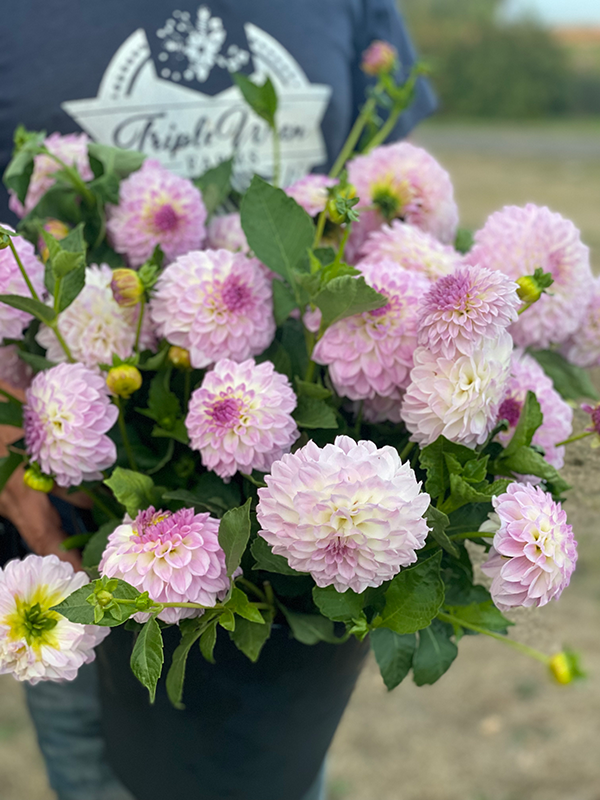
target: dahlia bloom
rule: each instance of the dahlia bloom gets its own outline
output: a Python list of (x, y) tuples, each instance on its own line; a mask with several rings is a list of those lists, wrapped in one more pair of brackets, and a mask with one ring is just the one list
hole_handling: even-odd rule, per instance
[[(18, 216), (22, 218), (36, 206), (43, 196), (55, 183), (55, 174), (63, 168), (49, 155), (40, 154), (34, 157), (34, 166), (24, 204), (21, 203), (15, 193), (10, 189), (9, 208)], [(53, 133), (44, 140), (44, 144), (51, 153), (59, 158), (68, 166), (75, 166), (84, 181), (92, 180), (94, 175), (89, 163), (87, 147), (91, 140), (85, 133), (76, 133), (64, 135)]]
[(227, 214), (213, 217), (207, 228), (206, 248), (215, 250), (220, 249), (224, 249), (233, 252), (240, 252), (247, 254), (250, 249), (243, 230), (239, 213), (235, 212)]
[(125, 255), (131, 267), (138, 267), (150, 258), (156, 246), (160, 245), (168, 263), (178, 256), (200, 247), (205, 237), (205, 222), (207, 214), (200, 191), (188, 180), (171, 172), (155, 160), (147, 159), (139, 170), (133, 173), (121, 183), (119, 205), (108, 207), (107, 229), (110, 241), (116, 251)]
[(0, 674), (11, 673), (18, 681), (28, 681), (32, 684), (47, 680), (73, 680), (82, 665), (92, 662), (95, 657), (94, 649), (110, 632), (109, 628), (73, 623), (57, 612), (49, 609), (61, 602), (70, 594), (90, 581), (84, 572), (75, 572), (70, 564), (60, 560), (54, 555), (46, 556), (28, 555), (22, 560), (13, 560), (0, 569)]
[(27, 391), (23, 414), (26, 448), (33, 460), (37, 461), (44, 473), (55, 476), (57, 484), (64, 487), (78, 485), (85, 480), (101, 480), (103, 470), (113, 465), (116, 460), (116, 448), (114, 442), (106, 435), (118, 418), (118, 408), (110, 402), (104, 376), (78, 363), (64, 363), (37, 374)]
[(383, 72), (389, 72), (393, 69), (397, 62), (398, 54), (396, 50), (389, 42), (381, 40), (375, 40), (371, 44), (362, 54), (361, 68), (367, 75), (376, 76)]
[(495, 339), (505, 331), (509, 324), (517, 320), (521, 302), (517, 294), (517, 284), (499, 272), (473, 266), (466, 266), (451, 274), (439, 279), (424, 297), (421, 305), (418, 335), (419, 344), (427, 347), (433, 352), (452, 359), (457, 352), (469, 356), (479, 348), (483, 339)]
[(325, 175), (317, 174), (310, 174), (303, 177), (285, 188), (284, 191), (298, 203), (310, 216), (314, 217), (325, 209), (328, 199), (328, 194), (327, 189), (337, 184), (338, 180)]
[(530, 484), (513, 483), (508, 486), (506, 493), (492, 498), (495, 511), (481, 529), (495, 533), (488, 560), (482, 567), (483, 571), (492, 578), (491, 594), (495, 604), (503, 612), (516, 606), (533, 607), (543, 606), (551, 600), (559, 597), (570, 581), (577, 559), (577, 544), (573, 536), (572, 528), (561, 505), (553, 500), (550, 494)]
[(383, 260), (395, 262), (401, 267), (409, 271), (421, 273), (431, 280), (450, 274), (462, 264), (462, 256), (452, 247), (441, 243), (430, 234), (410, 224), (404, 223), (399, 220), (393, 220), (390, 225), (386, 225), (369, 234), (361, 249), (363, 259), (370, 262)]
[(31, 382), (33, 374), (31, 367), (22, 360), (18, 355), (18, 350), (16, 345), (8, 345), (0, 348), (0, 381), (4, 381), (16, 389), (24, 389), (28, 387)]
[(475, 234), (475, 245), (464, 258), (468, 263), (502, 271), (514, 280), (534, 273), (536, 267), (552, 274), (555, 283), (511, 326), (510, 331), (517, 345), (524, 347), (548, 348), (552, 344), (562, 344), (579, 327), (590, 300), (592, 277), (589, 260), (589, 250), (581, 241), (579, 232), (573, 223), (544, 207), (528, 204), (524, 208), (509, 206), (491, 215), (482, 229)]
[(424, 546), (428, 531), (423, 515), (429, 505), (430, 496), (422, 492), (409, 463), (402, 463), (396, 450), (388, 445), (378, 449), (371, 441), (356, 441), (346, 436), (338, 436), (333, 444), (320, 448), (312, 441), (294, 453), (285, 455), (273, 465), (270, 475), (265, 476), (267, 487), (258, 489), (257, 517), (261, 528), (258, 532), (272, 547), (275, 554), (284, 556), (293, 569), (310, 573), (319, 587), (334, 586), (340, 593), (349, 588), (359, 593), (370, 587), (377, 587), (417, 560), (417, 551)]
[(258, 260), (224, 250), (209, 250), (189, 253), (180, 257), (160, 275), (151, 307), (151, 314), (160, 334), (170, 342), (189, 351), (192, 367), (203, 368), (223, 358), (228, 358), (240, 362), (263, 352), (271, 343), (275, 334), (271, 284)]
[(389, 300), (382, 308), (343, 319), (329, 326), (313, 351), (313, 361), (329, 366), (329, 374), (338, 394), (356, 400), (393, 395), (397, 389), (407, 387), (417, 341), (418, 302), (430, 285), (422, 274), (407, 272), (390, 261), (362, 264), (361, 268), (366, 282)]
[[(0, 294), (15, 294), (30, 298), (31, 294), (23, 277), (10, 247), (0, 250)], [(33, 245), (21, 236), (14, 236), (12, 241), (30, 280), (39, 297), (43, 298), (45, 294), (44, 277), (44, 264), (36, 257)], [(0, 302), (0, 338), (20, 339), (33, 318), (30, 314)], [(8, 230), (13, 230), (9, 225), (3, 225)]]
[[(219, 520), (213, 518), (207, 513), (196, 514), (194, 509), (185, 508), (173, 513), (169, 511), (156, 511), (151, 505), (147, 510), (140, 511), (134, 521), (126, 516), (123, 523), (111, 533), (99, 567), (101, 575), (124, 580), (142, 592), (147, 591), (151, 599), (160, 603), (192, 602), (211, 607), (228, 592), (230, 581), (226, 574), (225, 555), (218, 541)], [(198, 616), (203, 613), (202, 609), (168, 608), (159, 613), (159, 618), (173, 624), (183, 618)], [(148, 613), (138, 612), (134, 617), (139, 621), (146, 621)]]
[(499, 409), (510, 373), (512, 342), (509, 333), (505, 333), (497, 340), (484, 340), (481, 347), (470, 356), (457, 354), (452, 360), (433, 353), (425, 347), (419, 347), (414, 354), (414, 366), (410, 375), (411, 382), (404, 396), (401, 411), (402, 419), (412, 435), (411, 440), (425, 446), (433, 442), (441, 435), (452, 441), (472, 447), (483, 443), (496, 423)]
[(375, 204), (382, 210), (381, 220), (399, 218), (429, 233), (444, 244), (453, 244), (458, 224), (458, 210), (454, 199), (452, 183), (448, 174), (432, 156), (424, 150), (405, 141), (378, 147), (366, 155), (354, 158), (348, 165), (349, 182), (355, 187), (360, 200), (357, 209)]
[(200, 451), (204, 466), (227, 480), (239, 470), (250, 474), (254, 468), (261, 472), (268, 472), (272, 464), (291, 448), (299, 433), (291, 413), (296, 406), (296, 397), (287, 377), (276, 372), (271, 361), (257, 365), (252, 359), (239, 363), (224, 359), (217, 362), (213, 370), (206, 374), (200, 387), (192, 395), (186, 422), (191, 448)]
[(533, 436), (532, 443), (539, 446), (544, 450), (546, 460), (557, 469), (563, 468), (565, 447), (556, 447), (557, 443), (567, 439), (572, 433), (573, 410), (556, 391), (551, 380), (534, 358), (521, 351), (513, 351), (510, 378), (507, 384), (505, 395), (498, 411), (498, 419), (506, 419), (510, 426), (509, 430), (498, 435), (498, 439), (505, 444), (511, 439), (518, 421), (528, 390), (533, 391), (541, 407), (543, 422)]
[[(116, 302), (111, 288), (112, 270), (107, 264), (89, 266), (86, 270), (86, 284), (74, 301), (58, 317), (58, 327), (74, 358), (89, 367), (112, 363), (113, 354), (124, 360), (133, 354), (139, 315), (139, 307), (122, 307)], [(65, 361), (66, 356), (53, 331), (43, 325), (36, 337), (39, 344), (47, 349), (47, 359), (56, 362)], [(140, 340), (142, 349), (154, 349), (157, 344), (149, 315), (145, 313)]]
[(581, 324), (565, 343), (561, 349), (562, 353), (568, 361), (583, 368), (588, 368), (600, 366), (600, 278), (595, 278), (589, 288), (590, 301)]
[(396, 424), (402, 422), (401, 411), (401, 404), (403, 395), (403, 391), (398, 389), (391, 396), (385, 397), (376, 395), (363, 401), (362, 412), (363, 418), (366, 422), (375, 423), (379, 423), (388, 421)]

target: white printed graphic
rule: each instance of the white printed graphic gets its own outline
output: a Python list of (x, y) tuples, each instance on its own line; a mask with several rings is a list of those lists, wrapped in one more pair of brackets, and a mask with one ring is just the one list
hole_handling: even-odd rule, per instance
[(254, 68), (251, 78), (261, 83), (270, 76), (279, 97), (277, 125), (281, 141), (282, 179), (284, 184), (290, 183), (326, 161), (326, 150), (320, 126), (332, 89), (326, 85), (310, 83), (300, 66), (278, 41), (259, 28), (249, 23), (244, 26), (250, 53), (233, 45), (221, 52), (226, 36), (221, 19), (212, 16), (206, 7), (200, 7), (194, 23), (188, 12), (175, 12), (157, 33), (164, 44), (158, 59), (165, 65), (161, 77), (157, 74), (144, 29), (138, 29), (122, 45), (109, 63), (95, 98), (67, 101), (61, 106), (97, 142), (144, 152), (180, 175), (193, 178), (235, 153), (235, 183), (241, 189), (255, 172), (269, 178), (272, 174), (272, 137), (267, 125), (247, 107), (235, 85), (213, 96), (180, 84), (189, 80), (205, 81), (213, 68), (237, 71), (251, 56)]

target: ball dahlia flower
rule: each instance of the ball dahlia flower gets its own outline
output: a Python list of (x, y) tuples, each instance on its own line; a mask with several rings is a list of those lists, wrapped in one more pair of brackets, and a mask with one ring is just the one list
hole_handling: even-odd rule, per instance
[[(218, 541), (219, 520), (213, 518), (207, 513), (196, 514), (194, 509), (185, 508), (173, 513), (169, 511), (156, 511), (152, 506), (140, 512), (133, 521), (126, 515), (124, 522), (111, 533), (99, 567), (101, 575), (122, 579), (142, 592), (147, 591), (152, 600), (162, 603), (192, 602), (211, 607), (228, 592), (230, 581), (226, 574), (225, 555)], [(203, 613), (202, 609), (166, 608), (158, 616), (166, 622), (173, 623), (183, 618), (198, 616)], [(141, 611), (134, 616), (139, 621), (145, 621), (149, 615)]]
[(480, 347), (483, 339), (495, 339), (503, 333), (511, 322), (516, 321), (521, 302), (517, 294), (517, 284), (501, 272), (473, 266), (465, 266), (438, 280), (424, 297), (421, 305), (418, 333), (418, 344), (428, 347), (432, 352), (440, 354), (447, 358), (453, 358), (456, 352), (469, 356)]
[(381, 308), (343, 319), (330, 326), (316, 345), (312, 357), (315, 362), (329, 366), (329, 374), (338, 394), (356, 400), (393, 395), (398, 389), (408, 385), (417, 338), (418, 302), (429, 286), (429, 282), (423, 275), (401, 269), (391, 261), (361, 264), (361, 269), (367, 283), (388, 299), (388, 303)]
[(98, 480), (102, 478), (102, 470), (112, 466), (116, 460), (116, 448), (114, 442), (106, 435), (118, 418), (118, 410), (110, 401), (104, 376), (78, 363), (64, 363), (37, 374), (26, 393), (23, 418), (27, 452), (40, 466), (44, 473), (55, 476), (57, 484), (64, 487), (78, 485), (85, 480)]
[(431, 280), (450, 274), (462, 264), (462, 256), (452, 247), (441, 243), (430, 234), (414, 226), (394, 219), (390, 225), (386, 225), (369, 234), (361, 249), (361, 254), (364, 261), (393, 261), (406, 270), (421, 273)]
[(432, 156), (424, 150), (406, 141), (378, 147), (368, 154), (354, 158), (348, 165), (348, 180), (355, 188), (360, 201), (356, 209), (376, 205), (381, 211), (380, 221), (399, 218), (429, 233), (441, 242), (447, 244), (453, 243), (458, 225), (458, 210), (454, 199), (452, 183), (448, 174)]
[(213, 217), (207, 228), (206, 248), (211, 249), (224, 249), (233, 252), (240, 252), (247, 254), (250, 249), (244, 232), (242, 228), (240, 214), (236, 212), (232, 213)]
[(285, 557), (292, 568), (311, 575), (319, 587), (334, 586), (340, 593), (349, 588), (359, 593), (370, 587), (377, 587), (417, 560), (417, 551), (424, 545), (428, 530), (423, 516), (431, 498), (422, 492), (409, 463), (402, 463), (396, 450), (388, 445), (378, 449), (371, 441), (356, 441), (346, 436), (338, 436), (333, 444), (320, 448), (312, 441), (294, 453), (285, 455), (273, 465), (270, 475), (265, 476), (267, 487), (258, 489), (257, 517), (262, 530), (258, 532), (272, 547), (274, 553)]
[(22, 560), (13, 560), (0, 569), (0, 674), (11, 673), (18, 681), (28, 681), (32, 684), (47, 680), (73, 680), (81, 666), (95, 660), (95, 648), (110, 632), (110, 628), (73, 623), (51, 608), (90, 581), (84, 572), (75, 572), (70, 564), (60, 560), (54, 555), (46, 556), (28, 555)]
[(209, 250), (189, 253), (180, 257), (163, 272), (158, 280), (151, 308), (152, 317), (160, 334), (173, 344), (189, 350), (192, 367), (203, 368), (223, 358), (228, 358), (240, 362), (263, 352), (271, 343), (275, 334), (271, 283), (258, 260), (224, 250)]
[(317, 174), (311, 174), (303, 177), (285, 188), (284, 191), (298, 203), (309, 215), (314, 217), (325, 209), (328, 199), (328, 189), (336, 184), (338, 180), (325, 175)]
[(469, 263), (501, 271), (514, 280), (534, 273), (536, 267), (552, 274), (554, 282), (546, 293), (521, 315), (518, 321), (511, 326), (511, 333), (517, 345), (524, 347), (546, 348), (553, 344), (562, 344), (579, 327), (590, 300), (592, 277), (589, 260), (589, 250), (581, 241), (579, 232), (572, 222), (544, 207), (528, 204), (524, 208), (509, 206), (491, 215), (482, 229), (475, 234), (475, 245), (464, 259)]
[(497, 421), (498, 410), (504, 396), (511, 366), (512, 341), (509, 333), (505, 333), (497, 340), (486, 340), (470, 357), (458, 353), (451, 359), (432, 353), (428, 348), (420, 347), (414, 353), (414, 366), (410, 375), (411, 382), (407, 389), (402, 403), (401, 416), (411, 435), (411, 440), (425, 446), (433, 442), (441, 435), (454, 442), (473, 447), (484, 442)]
[(557, 469), (563, 468), (565, 447), (555, 447), (558, 443), (568, 438), (572, 432), (573, 410), (556, 391), (551, 380), (534, 358), (521, 351), (513, 351), (510, 377), (506, 387), (506, 391), (498, 412), (498, 419), (506, 419), (510, 426), (509, 430), (498, 435), (498, 439), (505, 444), (511, 439), (518, 421), (528, 390), (534, 392), (540, 405), (543, 416), (543, 423), (534, 434), (532, 443), (539, 446), (544, 450), (546, 460)]
[(590, 300), (580, 326), (569, 338), (561, 349), (562, 354), (572, 363), (583, 368), (588, 368), (600, 366), (600, 278), (596, 278), (589, 288), (589, 294)]
[[(0, 294), (14, 294), (30, 298), (31, 294), (17, 263), (10, 247), (0, 250)], [(30, 281), (39, 297), (43, 298), (45, 294), (44, 277), (44, 264), (36, 257), (33, 245), (21, 236), (14, 236), (12, 241)], [(20, 339), (33, 318), (30, 314), (0, 302), (0, 338)], [(2, 225), (8, 230), (13, 230), (7, 225)]]
[[(55, 174), (62, 169), (61, 165), (48, 155), (40, 154), (34, 157), (34, 166), (24, 204), (21, 203), (15, 193), (10, 189), (9, 207), (17, 216), (22, 217), (29, 213), (38, 203), (42, 197), (56, 182)], [(51, 153), (59, 158), (68, 166), (75, 166), (84, 181), (92, 180), (94, 175), (90, 166), (87, 147), (91, 140), (85, 133), (76, 133), (64, 135), (53, 133), (44, 140), (44, 144)]]
[(276, 372), (271, 361), (257, 365), (252, 359), (239, 363), (226, 359), (217, 362), (213, 370), (206, 374), (199, 389), (192, 393), (186, 423), (192, 449), (200, 451), (204, 466), (215, 472), (223, 479), (230, 479), (238, 470), (250, 474), (254, 468), (261, 472), (268, 472), (272, 464), (291, 448), (299, 433), (291, 413), (296, 406), (296, 397), (287, 377)]
[[(111, 288), (112, 270), (107, 264), (89, 266), (86, 270), (86, 284), (74, 301), (58, 317), (58, 327), (74, 358), (89, 367), (112, 363), (113, 354), (124, 360), (133, 355), (140, 307), (122, 307), (116, 302)], [(38, 343), (47, 349), (47, 359), (56, 362), (65, 361), (66, 356), (53, 331), (43, 325), (36, 337)], [(154, 349), (157, 344), (149, 314), (144, 315), (140, 343), (142, 349)]]
[(116, 251), (125, 255), (132, 267), (140, 266), (151, 256), (156, 246), (160, 245), (168, 263), (178, 256), (200, 247), (205, 237), (205, 222), (207, 214), (200, 191), (188, 180), (174, 174), (155, 160), (147, 159), (139, 170), (133, 173), (121, 183), (119, 205), (108, 207), (107, 231), (112, 245)]
[(16, 345), (8, 345), (0, 348), (0, 381), (4, 381), (16, 389), (24, 389), (28, 387), (31, 382), (33, 374), (31, 367), (22, 360), (18, 355), (18, 349)]
[(495, 604), (503, 612), (517, 606), (531, 607), (543, 606), (551, 600), (558, 598), (569, 583), (577, 560), (577, 544), (573, 536), (572, 528), (561, 505), (553, 500), (550, 494), (530, 484), (513, 483), (509, 485), (506, 493), (491, 498), (495, 511), (481, 529), (495, 534), (487, 562), (481, 568), (492, 579), (491, 594)]

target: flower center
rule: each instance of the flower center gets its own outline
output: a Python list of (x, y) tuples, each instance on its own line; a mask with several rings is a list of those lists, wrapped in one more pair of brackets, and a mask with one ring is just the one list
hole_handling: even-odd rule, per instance
[(237, 401), (231, 398), (217, 401), (207, 412), (214, 422), (221, 426), (230, 427), (239, 420), (239, 406)]
[(250, 304), (252, 297), (252, 293), (246, 284), (242, 283), (239, 277), (234, 275), (229, 275), (225, 280), (222, 287), (221, 294), (222, 302), (229, 311), (234, 312), (239, 312), (243, 310)]
[(515, 398), (509, 397), (504, 400), (500, 406), (498, 413), (498, 420), (506, 419), (508, 422), (511, 428), (517, 425), (521, 414), (522, 404)]
[(177, 227), (179, 220), (178, 215), (171, 205), (167, 203), (161, 206), (156, 212), (154, 216), (154, 226), (161, 232), (168, 232), (173, 230)]
[(49, 595), (38, 589), (33, 597), (27, 601), (19, 597), (15, 597), (16, 609), (3, 620), (10, 630), (10, 638), (16, 641), (25, 640), (29, 646), (38, 649), (44, 646), (57, 647), (57, 639), (53, 631), (61, 617), (58, 613), (50, 610), (51, 606), (59, 602), (60, 598)]
[(392, 176), (375, 184), (371, 188), (371, 196), (373, 204), (377, 207), (381, 214), (389, 221), (397, 217), (402, 217), (403, 210), (410, 200), (410, 190), (407, 181), (396, 182)]

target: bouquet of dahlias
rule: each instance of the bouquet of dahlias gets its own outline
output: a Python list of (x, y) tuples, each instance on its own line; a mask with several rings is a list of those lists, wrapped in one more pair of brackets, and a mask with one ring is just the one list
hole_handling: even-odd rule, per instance
[[(25, 681), (72, 679), (112, 627), (124, 624), (136, 632), (130, 665), (153, 699), (163, 668), (162, 629), (179, 625), (182, 641), (165, 673), (170, 700), (180, 703), (187, 655), (196, 642), (209, 661), (218, 636), (228, 636), (250, 660), (257, 660), (275, 622), (306, 646), (369, 637), (385, 683), (392, 689), (412, 670), (416, 684), (433, 683), (451, 666), (463, 633), (487, 634), (533, 654), (566, 683), (579, 672), (573, 654), (543, 655), (508, 638), (505, 610), (543, 605), (561, 595), (576, 565), (576, 544), (560, 500), (568, 487), (560, 476), (566, 442), (600, 432), (600, 407), (586, 406), (593, 418), (589, 430), (572, 435), (572, 401), (598, 399), (584, 369), (600, 363), (600, 285), (590, 271), (588, 251), (572, 223), (543, 207), (508, 207), (494, 214), (473, 238), (457, 229), (458, 213), (449, 176), (430, 154), (410, 143), (382, 144), (411, 95), (418, 70), (402, 85), (393, 80), (395, 59), (380, 42), (367, 56), (364, 67), (379, 79), (329, 177), (312, 174), (283, 190), (256, 175), (247, 187), (232, 188), (233, 160), (219, 164), (192, 182), (142, 155), (93, 143), (83, 134), (65, 136), (17, 131), (15, 153), (4, 177), (20, 227), (0, 229), (0, 378), (26, 391), (24, 403), (4, 392), (0, 422), (25, 430), (0, 467), (1, 485), (23, 463), (27, 485), (46, 492), (55, 485), (88, 493), (98, 529), (65, 543), (82, 548), (87, 576), (55, 558), (31, 555), (0, 570), (0, 670)], [(262, 87), (235, 75), (244, 97), (274, 138), (274, 176), (278, 174), (277, 99), (269, 80)], [(474, 583), (472, 555), (482, 551), (492, 588)], [(389, 114), (383, 125), (376, 112), (383, 106)]]

